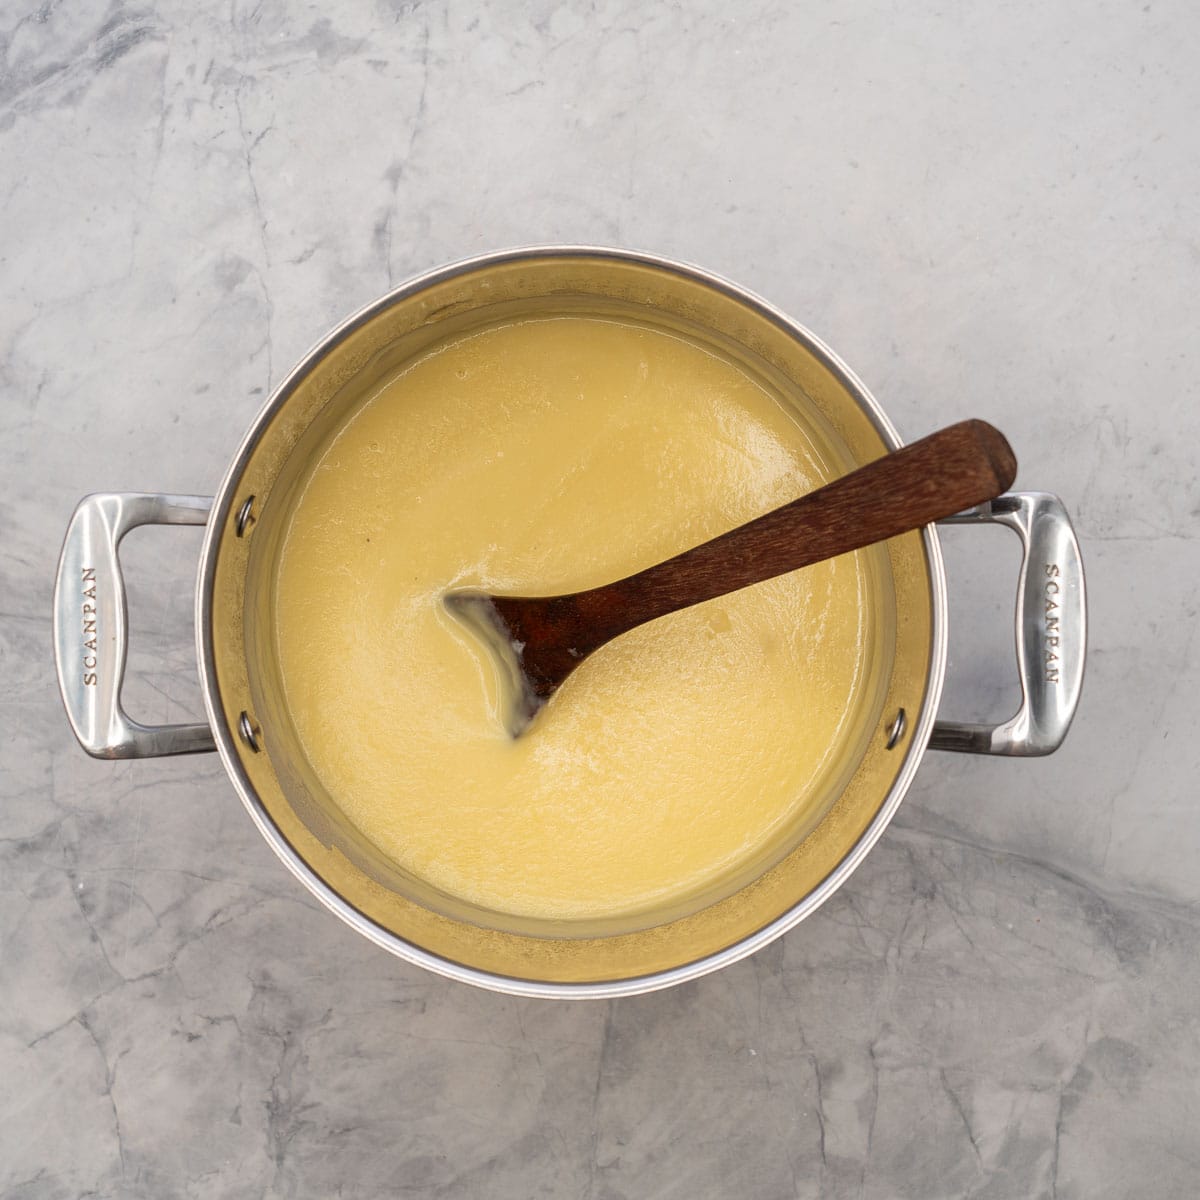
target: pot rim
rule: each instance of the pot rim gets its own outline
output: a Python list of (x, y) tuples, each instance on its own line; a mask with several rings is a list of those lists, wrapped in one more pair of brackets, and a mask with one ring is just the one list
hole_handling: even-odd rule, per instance
[(350, 315), (315, 344), (273, 391), (252, 422), (219, 485), (205, 532), (198, 571), (195, 618), (199, 676), (206, 712), (222, 762), (252, 820), (281, 861), (325, 907), (377, 945), (403, 959), (442, 976), (498, 992), (536, 998), (598, 999), (646, 993), (689, 981), (745, 958), (785, 933), (822, 905), (851, 875), (888, 826), (916, 774), (931, 735), (944, 680), (947, 646), (947, 599), (944, 567), (935, 526), (922, 529), (932, 600), (931, 657), (928, 684), (901, 769), (873, 820), (835, 868), (793, 907), (751, 935), (719, 951), (669, 969), (625, 979), (582, 983), (534, 981), (473, 968), (435, 955), (379, 926), (347, 901), (309, 867), (271, 819), (244, 770), (219, 700), (211, 622), (217, 551), (240, 478), (265, 427), (288, 400), (300, 380), (334, 346), (391, 305), (431, 285), (483, 268), (521, 260), (558, 257), (588, 257), (632, 262), (679, 274), (723, 293), (754, 310), (811, 349), (856, 398), (882, 439), (894, 451), (904, 444), (897, 431), (862, 381), (821, 339), (760, 296), (701, 267), (647, 252), (592, 245), (550, 244), (510, 248), (471, 257), (421, 273)]

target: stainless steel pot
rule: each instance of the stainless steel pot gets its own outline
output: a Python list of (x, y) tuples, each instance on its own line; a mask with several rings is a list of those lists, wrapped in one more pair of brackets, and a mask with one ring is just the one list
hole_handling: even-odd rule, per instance
[[(214, 497), (132, 494), (91, 495), (80, 501), (67, 530), (54, 594), (54, 637), (59, 681), (72, 729), (88, 754), (108, 758), (147, 757), (217, 749), (252, 819), (285, 864), (326, 906), (368, 938), (406, 960), (478, 986), (524, 995), (602, 997), (649, 991), (691, 979), (750, 954), (804, 919), (842, 884), (882, 833), (912, 781), (926, 747), (1015, 756), (1049, 754), (1062, 742), (1077, 706), (1084, 670), (1086, 613), (1083, 571), (1077, 541), (1060, 500), (1046, 493), (1014, 493), (952, 519), (959, 523), (1002, 523), (1017, 532), (1024, 548), (1016, 601), (1017, 666), (1024, 699), (1012, 719), (996, 727), (935, 722), (945, 667), (947, 591), (934, 527), (886, 543), (882, 587), (888, 598), (889, 674), (880, 686), (878, 728), (869, 731), (852, 773), (816, 828), (748, 886), (695, 912), (669, 913), (644, 928), (586, 929), (520, 926), (462, 906), (403, 876), (351, 827), (313, 782), (289, 724), (271, 653), (268, 576), (293, 487), (311, 450), (345, 419), (369, 380), (452, 334), (497, 319), (551, 309), (628, 312), (717, 342), (780, 381), (819, 417), (852, 461), (867, 461), (902, 444), (886, 416), (853, 373), (813, 335), (761, 299), (702, 270), (647, 255), (599, 248), (553, 247), (502, 252), (456, 264), (415, 279), (348, 319), (316, 347), (276, 389), (247, 434)], [(146, 726), (130, 720), (119, 703), (128, 627), (117, 545), (128, 530), (147, 523), (206, 525), (197, 584), (197, 649), (207, 721), (190, 725)]]

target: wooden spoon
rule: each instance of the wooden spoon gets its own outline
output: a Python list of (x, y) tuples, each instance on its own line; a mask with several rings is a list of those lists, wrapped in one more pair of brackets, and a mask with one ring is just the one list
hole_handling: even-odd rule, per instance
[(811, 564), (899, 535), (996, 497), (1012, 485), (1018, 464), (1003, 434), (984, 421), (968, 420), (944, 429), (858, 469), (840, 479), (696, 547), (621, 580), (581, 592), (548, 597), (497, 596), (477, 591), (455, 590), (443, 597), (449, 610), (477, 632), (492, 649), (512, 686), (506, 724), (514, 737), (524, 731), (537, 712), (584, 658), (612, 639), (645, 622)]

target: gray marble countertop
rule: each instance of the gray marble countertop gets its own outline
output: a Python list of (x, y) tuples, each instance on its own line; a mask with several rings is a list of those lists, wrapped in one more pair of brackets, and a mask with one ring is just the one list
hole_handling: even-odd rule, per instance
[[(0, 673), (0, 1195), (13, 1198), (198, 1196), (645, 1197), (1193, 1197), (1200, 1193), (1200, 864), (1197, 486), (1196, 304), (1200, 20), (1187, 2), (1010, 4), (441, 3), (20, 3), (0, 13)], [(71, 739), (53, 681), (48, 603), (59, 542), (73, 503), (88, 490), (211, 492), (262, 400), (304, 351), (341, 317), (417, 271), (491, 248), (548, 240), (630, 245), (697, 262), (750, 286), (817, 331), (858, 371), (909, 438), (969, 414), (994, 420), (1018, 448), (1021, 485), (1059, 492), (1077, 520), (1090, 582), (1091, 646), (1084, 703), (1062, 752), (1039, 762), (929, 756), (895, 823), (847, 886), (816, 915), (763, 953), (700, 982), (632, 1000), (570, 1004), (509, 999), (432, 977), (377, 950), (321, 909), (279, 864), (248, 818), (215, 757), (111, 764), (89, 761)], [(150, 721), (198, 713), (190, 616), (198, 531), (148, 530), (128, 539), (133, 638), (128, 708)], [(996, 717), (1015, 700), (1010, 624), (1017, 551), (1004, 534), (949, 533), (953, 633), (946, 715)]]

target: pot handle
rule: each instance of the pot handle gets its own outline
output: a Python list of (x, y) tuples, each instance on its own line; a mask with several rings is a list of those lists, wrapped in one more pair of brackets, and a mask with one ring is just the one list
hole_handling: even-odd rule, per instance
[(996, 726), (942, 722), (936, 723), (928, 746), (935, 749), (1009, 756), (1040, 756), (1052, 753), (1062, 742), (1071, 723), (1081, 694), (1086, 648), (1086, 605), (1084, 573), (1078, 542), (1066, 511), (1058, 497), (1044, 492), (1009, 493), (947, 519), (946, 524), (999, 523), (1016, 531), (1024, 545), (1016, 601), (1015, 627), (1018, 670), (1023, 696), (1019, 711), (1008, 721)]
[(215, 742), (208, 723), (147, 726), (129, 719), (121, 705), (120, 696), (125, 666), (128, 629), (125, 587), (116, 550), (126, 532), (143, 524), (206, 525), (212, 502), (211, 497), (134, 493), (91, 494), (80, 501), (69, 523), (58, 567), (53, 606), (54, 647), (60, 689), (73, 731), (85, 751), (94, 757), (110, 759), (138, 758), (214, 750)]

